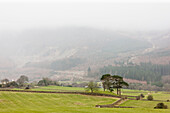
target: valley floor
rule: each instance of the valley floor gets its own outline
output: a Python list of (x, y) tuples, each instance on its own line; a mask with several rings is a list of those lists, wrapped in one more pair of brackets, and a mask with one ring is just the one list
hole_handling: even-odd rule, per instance
[[(71, 94), (55, 94), (39, 93), (19, 92), (15, 92), (1, 91), (0, 94), (0, 113), (170, 113), (170, 109), (153, 109), (156, 105), (158, 103), (162, 101), (162, 100), (165, 101), (170, 98), (170, 94), (166, 94), (162, 93), (163, 92), (153, 94), (154, 97), (158, 100), (160, 99), (161, 101), (154, 101), (134, 100), (129, 100), (124, 103), (123, 103), (119, 106), (132, 106), (137, 108), (96, 108), (95, 105), (101, 105), (110, 104), (118, 100), (118, 98), (108, 97), (91, 96)], [(170, 102), (164, 102), (164, 104), (168, 105), (169, 108), (170, 106)], [(124, 91), (128, 92), (128, 89)]]

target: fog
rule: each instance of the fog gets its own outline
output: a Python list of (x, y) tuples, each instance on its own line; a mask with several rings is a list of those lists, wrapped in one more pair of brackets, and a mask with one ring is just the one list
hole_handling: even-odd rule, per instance
[(121, 30), (155, 30), (170, 29), (170, 22), (169, 24), (170, 16), (170, 2), (138, 2), (140, 3), (134, 2), (112, 2), (106, 1), (98, 2), (93, 0), (93, 2), (78, 2), (73, 0), (68, 2), (53, 2), (55, 1), (47, 2), (49, 1), (43, 2), (35, 0), (37, 2), (32, 1), (28, 2), (0, 2), (0, 31), (9, 30), (20, 30), (29, 29), (50, 28), (54, 28), (68, 26), (81, 26), (98, 28), (102, 29)]
[[(70, 0), (71, 1), (65, 0), (63, 1), (59, 0), (55, 1), (51, 0), (50, 1), (44, 0), (43, 1), (37, 0), (24, 1), (18, 0), (14, 1), (8, 0), (0, 2), (0, 75), (1, 73), (0, 79), (7, 77), (14, 79), (21, 74), (27, 74), (32, 80), (51, 75), (51, 76), (55, 78), (55, 71), (83, 71), (84, 74), (89, 66), (93, 69), (101, 68), (101, 67), (115, 64), (112, 62), (117, 62), (121, 61), (125, 62), (124, 66), (129, 63), (140, 63), (134, 61), (144, 61), (136, 58), (140, 57), (144, 58), (145, 54), (147, 58), (148, 53), (155, 51), (161, 48), (161, 52), (165, 53), (166, 58), (170, 40), (170, 14), (170, 2), (155, 0), (158, 2), (137, 2), (133, 0), (127, 0), (129, 1), (121, 0), (119, 2), (108, 0), (91, 0), (84, 1)], [(169, 63), (167, 59), (164, 63), (165, 64)], [(156, 61), (163, 62), (156, 59), (152, 62)], [(46, 73), (42, 71), (43, 69)]]

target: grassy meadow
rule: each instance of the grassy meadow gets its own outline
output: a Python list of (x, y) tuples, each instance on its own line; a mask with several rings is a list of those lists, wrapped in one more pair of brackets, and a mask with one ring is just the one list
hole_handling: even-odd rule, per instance
[(57, 94), (33, 93), (7, 92), (0, 92), (0, 112), (3, 113), (33, 113), (31, 112), (38, 113), (73, 113), (78, 112), (83, 113), (88, 111), (91, 112), (91, 110), (95, 112), (95, 105), (98, 104), (108, 104), (112, 103), (118, 99), (114, 98), (98, 97), (81, 95), (63, 94)]
[[(64, 92), (84, 92), (86, 91), (85, 88), (81, 87), (69, 87), (55, 86), (41, 86), (43, 87), (39, 87), (31, 89), (31, 90), (36, 91), (49, 91)], [(141, 93), (146, 94), (151, 93), (155, 93), (152, 91), (136, 90), (126, 89), (121, 89), (123, 95), (127, 95), (136, 96), (140, 95)], [(104, 89), (100, 88), (99, 89), (97, 92), (105, 93), (107, 92), (109, 94), (116, 94), (116, 90), (112, 92), (110, 92), (106, 90), (106, 92), (102, 92), (104, 91), (102, 90)], [(21, 90), (23, 89), (19, 89), (15, 88), (17, 90)]]
[(69, 87), (55, 86), (46, 86), (42, 87), (38, 87), (30, 90), (39, 91), (50, 91), (63, 92), (84, 92), (85, 90), (85, 88), (79, 87)]
[[(131, 106), (136, 108), (97, 108), (94, 106), (98, 104), (101, 105), (110, 104), (119, 99), (117, 98), (109, 97), (93, 96), (70, 94), (53, 94), (41, 93), (19, 92), (15, 92), (1, 91), (0, 94), (0, 113), (170, 113), (170, 109), (154, 109), (152, 108), (155, 107), (157, 103), (162, 102), (167, 105), (170, 108), (170, 102), (164, 102), (168, 99), (170, 99), (170, 94), (168, 94), (164, 92), (160, 92), (154, 93), (156, 92), (143, 91), (133, 90), (123, 89), (123, 94), (126, 95), (130, 93), (134, 92), (133, 95), (138, 95), (142, 93), (147, 93), (145, 94), (151, 93), (153, 96), (155, 100), (161, 100), (159, 101), (155, 101), (133, 100), (128, 100), (120, 105), (121, 106)], [(47, 87), (40, 87), (30, 90), (39, 91), (80, 91), (85, 92), (84, 88), (71, 87), (49, 86)], [(103, 93), (103, 91), (101, 90), (97, 92)], [(109, 93), (111, 92), (106, 92)]]
[[(39, 87), (27, 90), (25, 91), (45, 91), (60, 92), (89, 92), (91, 91), (87, 91), (85, 88), (79, 87), (69, 87), (55, 86), (41, 86), (43, 87)], [(100, 88), (98, 91), (94, 91), (97, 93), (101, 93), (105, 94), (116, 95), (115, 93), (109, 91), (105, 91), (104, 93), (103, 89)], [(24, 90), (26, 89), (22, 89), (15, 88), (13, 89), (11, 90)]]

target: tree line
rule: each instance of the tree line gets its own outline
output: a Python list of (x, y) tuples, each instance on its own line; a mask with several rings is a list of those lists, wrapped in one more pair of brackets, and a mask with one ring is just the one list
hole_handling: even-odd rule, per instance
[(148, 83), (151, 82), (157, 82), (161, 81), (162, 76), (169, 75), (170, 75), (170, 64), (165, 65), (153, 64), (149, 62), (150, 63), (140, 63), (140, 65), (132, 65), (126, 66), (122, 65), (118, 66), (110, 66), (112, 65), (104, 66), (104, 67), (99, 69), (99, 75), (105, 74), (107, 73), (120, 75), (126, 78), (134, 79), (138, 80), (147, 81)]
[(56, 81), (52, 80), (51, 79), (46, 77), (47, 78), (42, 78), (42, 80), (40, 80), (37, 82), (35, 82), (29, 83), (29, 78), (27, 76), (23, 75), (21, 75), (16, 81), (12, 80), (14, 81), (10, 81), (10, 80), (6, 78), (1, 80), (0, 88), (23, 88), (24, 86), (25, 89), (29, 89), (31, 87), (36, 86), (34, 85), (41, 86), (55, 85), (59, 85), (60, 84)]
[(24, 87), (29, 80), (27, 76), (23, 75), (22, 75), (15, 81), (10, 81), (10, 80), (6, 78), (1, 80), (1, 82), (0, 87), (4, 88), (15, 87)]

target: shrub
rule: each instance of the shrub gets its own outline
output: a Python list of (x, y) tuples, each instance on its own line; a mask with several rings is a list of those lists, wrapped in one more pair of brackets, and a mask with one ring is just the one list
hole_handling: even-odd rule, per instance
[(145, 97), (143, 94), (141, 94), (135, 98), (137, 99), (135, 100), (140, 100)]
[(25, 89), (30, 89), (30, 88), (29, 84), (26, 88), (25, 86)]
[(113, 92), (115, 90), (112, 88), (110, 88), (110, 92)]
[(123, 96), (121, 97), (123, 100), (127, 99), (127, 96)]
[(136, 100), (140, 100), (140, 96), (138, 96), (137, 95)]
[(153, 100), (153, 96), (152, 95), (148, 95), (147, 100), (153, 101), (151, 100)]
[(156, 107), (153, 108), (156, 109), (167, 109), (169, 107), (166, 105), (163, 104), (165, 103), (158, 103)]
[(65, 87), (72, 87), (72, 85), (68, 85)]
[(6, 84), (5, 83), (5, 87), (9, 87), (14, 88), (15, 87), (16, 89), (19, 85), (18, 86), (17, 82), (13, 81), (11, 82), (10, 82)]
[(142, 94), (140, 94), (140, 97), (144, 98), (145, 96)]

